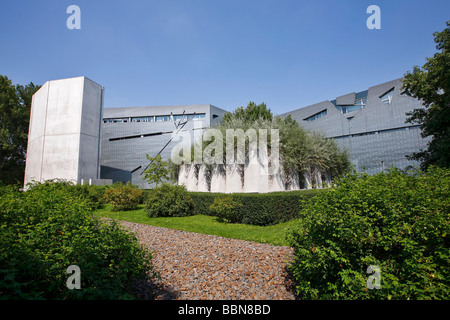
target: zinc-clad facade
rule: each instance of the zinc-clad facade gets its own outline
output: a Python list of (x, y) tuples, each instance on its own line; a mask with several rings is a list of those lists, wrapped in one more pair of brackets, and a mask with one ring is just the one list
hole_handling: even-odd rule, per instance
[(357, 93), (353, 92), (339, 97), (331, 101), (325, 101), (280, 115), (284, 116), (290, 115), (301, 125), (310, 130), (321, 132), (328, 138), (333, 138), (339, 146), (345, 148), (349, 151), (351, 162), (359, 172), (365, 171), (370, 174), (377, 173), (392, 166), (402, 169), (419, 165), (418, 161), (409, 161), (405, 156), (426, 148), (429, 139), (424, 139), (420, 136), (421, 131), (417, 125), (406, 123), (407, 113), (414, 109), (423, 107), (419, 100), (410, 97), (401, 93), (402, 81), (401, 78), (371, 87), (367, 90)]
[[(190, 134), (191, 142), (205, 129), (221, 121), (226, 111), (209, 104), (177, 106), (111, 108), (103, 108), (104, 88), (85, 77), (48, 81), (33, 97), (25, 181), (59, 178), (69, 179), (77, 182), (104, 183), (98, 178), (132, 183), (143, 188), (153, 187), (143, 179), (142, 172), (148, 164), (146, 153), (153, 157), (160, 153), (164, 160), (170, 159), (173, 148), (180, 140), (171, 140), (173, 133), (180, 129)], [(423, 107), (420, 101), (401, 93), (402, 78), (373, 86), (361, 92), (353, 92), (280, 115), (290, 115), (308, 130), (322, 132), (327, 138), (334, 139), (338, 145), (349, 151), (351, 161), (358, 172), (365, 171), (372, 174), (393, 166), (403, 169), (420, 164), (415, 161), (409, 161), (406, 156), (426, 148), (430, 138), (422, 139), (420, 127), (406, 122), (408, 112)], [(55, 139), (65, 140), (54, 144)], [(70, 142), (67, 137), (74, 137)], [(216, 184), (222, 188), (224, 184)]]
[(171, 139), (173, 131), (177, 131), (176, 125), (182, 126), (183, 122), (188, 120), (182, 129), (190, 133), (193, 140), (195, 130), (200, 130), (222, 120), (223, 116), (226, 111), (209, 104), (201, 105), (172, 106), (148, 107), (104, 108), (102, 128), (101, 175), (102, 179), (111, 179), (115, 182), (120, 181), (124, 182), (128, 181), (143, 188), (152, 188), (143, 178), (142, 172), (149, 163), (145, 154), (154, 157), (164, 148), (161, 154), (162, 159), (166, 160), (170, 158), (173, 147), (182, 140), (173, 140), (166, 146)]

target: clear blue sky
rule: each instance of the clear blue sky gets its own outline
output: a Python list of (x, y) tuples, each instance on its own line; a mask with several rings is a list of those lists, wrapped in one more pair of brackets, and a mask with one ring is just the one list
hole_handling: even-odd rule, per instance
[[(446, 21), (450, 19), (450, 0), (354, 0), (327, 1), (271, 0), (191, 0), (127, 1), (73, 0), (3, 1), (0, 5), (0, 74), (7, 75), (14, 83), (25, 84), (32, 82), (42, 85), (45, 81), (85, 75), (106, 88), (105, 107), (140, 106), (190, 104), (212, 104), (227, 110), (232, 110), (251, 101), (265, 102), (276, 115), (354, 91), (364, 90), (373, 85), (398, 78), (415, 65), (421, 65), (436, 52), (432, 32), (444, 30)], [(81, 30), (70, 30), (66, 28), (67, 8), (72, 3), (81, 8)], [(366, 9), (371, 3), (381, 7), (381, 30), (368, 30)]]

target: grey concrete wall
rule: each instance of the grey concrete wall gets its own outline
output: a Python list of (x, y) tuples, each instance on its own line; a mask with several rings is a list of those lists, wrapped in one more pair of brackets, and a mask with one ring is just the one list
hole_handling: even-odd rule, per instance
[[(198, 175), (194, 173), (194, 165), (181, 165), (178, 180), (178, 185), (184, 185), (188, 191), (195, 191), (221, 193), (263, 193), (302, 189), (298, 176), (300, 174), (292, 174), (290, 178), (291, 182), (289, 186), (286, 185), (282, 170), (272, 175), (268, 175), (261, 172), (262, 164), (251, 164), (247, 163), (244, 167), (242, 175), (237, 165), (226, 165), (226, 170), (222, 170), (222, 165), (212, 165), (211, 179), (206, 179), (204, 174), (207, 170), (206, 165), (201, 165), (198, 171)], [(311, 168), (303, 173), (305, 182), (303, 188), (307, 189), (324, 187), (322, 176), (323, 174), (320, 170)], [(324, 176), (326, 180), (325, 186), (331, 185), (331, 176), (328, 171)], [(312, 172), (314, 175), (314, 183), (312, 180)]]
[(100, 86), (96, 83), (86, 77), (84, 83), (81, 122), (81, 132), (79, 159), (80, 166), (79, 167), (78, 179), (100, 178), (100, 165), (101, 143), (101, 131), (102, 115), (104, 100), (104, 88)]
[(252, 152), (249, 152), (249, 158), (245, 166), (244, 173), (244, 181), (243, 192), (250, 192), (267, 193), (269, 190), (269, 177), (268, 173), (267, 162), (260, 161), (256, 154), (252, 154)]
[(210, 192), (217, 193), (225, 193), (226, 191), (226, 177), (225, 170), (223, 165), (218, 165), (214, 166), (211, 173)]
[(47, 82), (32, 96), (32, 104), (30, 114), (30, 120), (28, 136), (28, 140), (26, 160), (25, 179), (25, 185), (33, 180), (37, 181), (41, 181), (42, 170), (45, 127), (46, 117), (47, 99), (49, 88), (49, 82)]
[(99, 179), (99, 148), (101, 111), (103, 106), (103, 92), (104, 88), (85, 77), (47, 81), (33, 97), (31, 111), (25, 175), (25, 184), (32, 181), (43, 181), (53, 179), (64, 179), (78, 183), (83, 179)]

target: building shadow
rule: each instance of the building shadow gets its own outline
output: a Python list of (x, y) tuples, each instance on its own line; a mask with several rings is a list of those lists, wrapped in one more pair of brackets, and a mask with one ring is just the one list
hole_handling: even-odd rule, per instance
[(293, 275), (292, 271), (289, 270), (288, 266), (285, 266), (284, 271), (285, 271), (284, 284), (285, 287), (287, 291), (291, 293), (295, 298), (295, 300), (300, 300), (300, 298), (297, 293), (296, 290), (297, 282), (294, 276)]

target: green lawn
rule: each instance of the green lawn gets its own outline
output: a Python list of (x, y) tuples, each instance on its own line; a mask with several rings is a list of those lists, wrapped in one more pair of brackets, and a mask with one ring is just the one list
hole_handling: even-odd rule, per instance
[(262, 243), (267, 243), (275, 245), (288, 245), (286, 238), (287, 231), (296, 225), (296, 220), (271, 226), (259, 226), (240, 224), (233, 224), (219, 221), (216, 217), (203, 215), (199, 215), (184, 217), (172, 217), (168, 218), (164, 217), (150, 218), (146, 215), (145, 209), (145, 205), (139, 205), (137, 209), (131, 211), (113, 212), (110, 205), (105, 205), (105, 207), (96, 211), (96, 215), (100, 217), (104, 217), (161, 227), (213, 235), (237, 239), (254, 241)]

